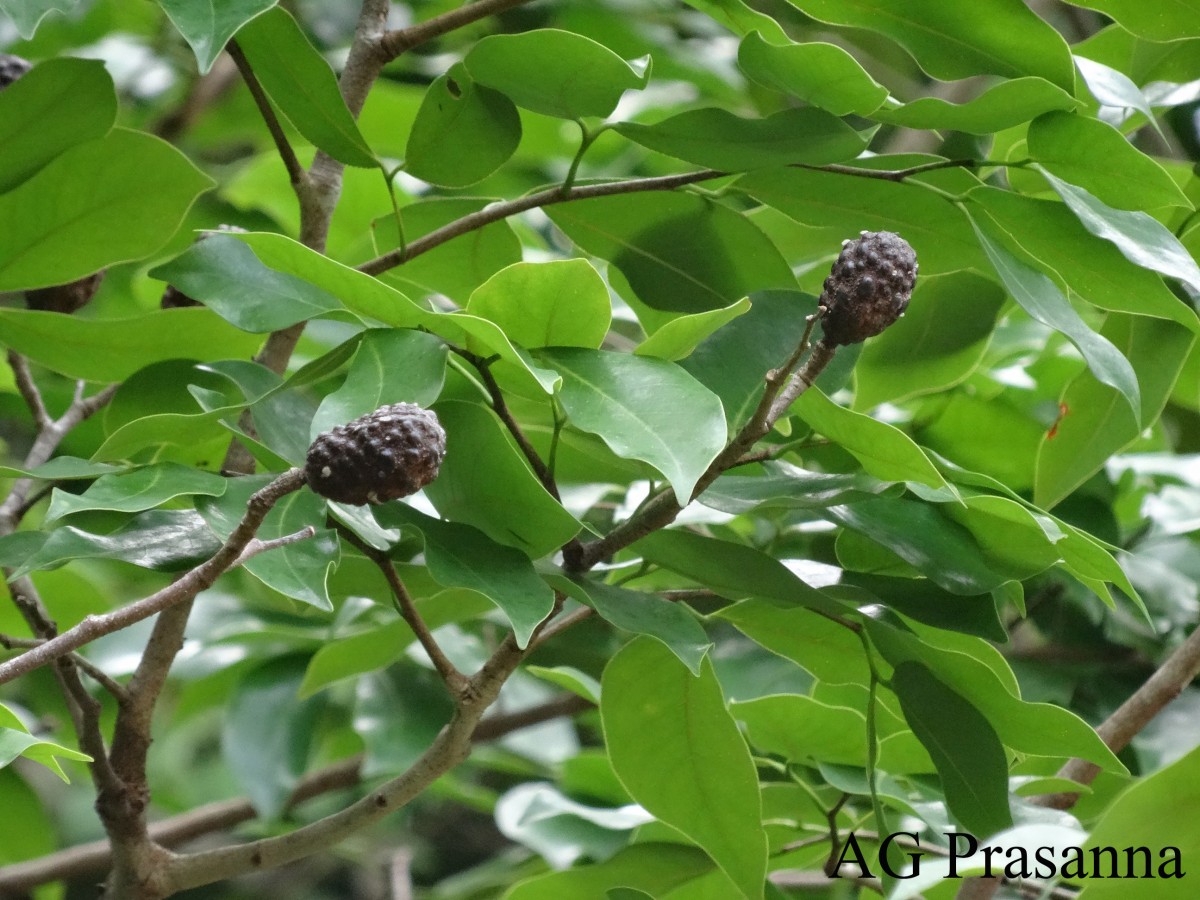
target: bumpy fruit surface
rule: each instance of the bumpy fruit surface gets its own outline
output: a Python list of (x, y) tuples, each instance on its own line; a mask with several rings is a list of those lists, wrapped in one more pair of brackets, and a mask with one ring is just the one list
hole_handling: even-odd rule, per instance
[(32, 66), (26, 59), (10, 54), (0, 54), (0, 91), (7, 87), (29, 71)]
[(896, 233), (863, 231), (858, 239), (846, 241), (825, 282), (819, 305), (824, 308), (822, 323), (825, 343), (832, 346), (857, 343), (880, 333), (897, 320), (907, 307), (915, 283), (918, 267), (914, 249)]
[(106, 269), (100, 271), (71, 283), (26, 291), (25, 298), (27, 307), (32, 310), (58, 312), (66, 314), (74, 313), (88, 304), (96, 293), (106, 274)]
[(445, 434), (435, 414), (415, 404), (397, 403), (379, 409), (318, 436), (308, 450), (305, 471), (309, 485), (314, 492), (329, 499), (355, 505), (381, 503), (415, 493), (437, 477), (445, 452)]

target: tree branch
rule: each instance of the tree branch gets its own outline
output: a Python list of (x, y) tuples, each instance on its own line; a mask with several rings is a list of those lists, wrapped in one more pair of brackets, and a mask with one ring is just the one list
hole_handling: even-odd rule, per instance
[[(170, 586), (118, 610), (98, 616), (88, 616), (76, 626), (15, 658), (0, 664), (0, 684), (6, 683), (104, 635), (119, 630), (191, 598), (214, 583), (224, 571), (248, 558), (244, 552), (254, 539), (255, 533), (269, 511), (280, 498), (302, 487), (305, 483), (304, 470), (296, 468), (284, 473), (250, 498), (245, 515), (221, 548), (208, 560), (195, 567)], [(268, 549), (277, 542), (257, 542), (258, 553)]]
[(227, 51), (235, 63), (245, 82), (276, 146), (279, 155), (287, 171), (293, 188), (297, 188), (304, 181), (306, 174), (296, 155), (268, 98), (236, 40), (231, 40), (227, 46)]
[(480, 19), (526, 3), (531, 0), (477, 0), (423, 22), (401, 29), (386, 32), (379, 41), (387, 62), (405, 52), (443, 35)]

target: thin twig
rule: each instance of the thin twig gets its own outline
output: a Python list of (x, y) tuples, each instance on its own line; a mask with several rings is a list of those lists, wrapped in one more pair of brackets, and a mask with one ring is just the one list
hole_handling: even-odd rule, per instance
[[(302, 487), (305, 482), (303, 470), (296, 468), (284, 473), (251, 497), (245, 515), (221, 548), (209, 559), (194, 568), (168, 587), (129, 605), (102, 615), (89, 616), (72, 628), (15, 658), (0, 664), (0, 684), (6, 683), (39, 667), (102, 636), (124, 628), (190, 598), (210, 586), (237, 561), (244, 561), (243, 550), (251, 543), (258, 528), (269, 511), (280, 498)], [(266, 549), (266, 542), (260, 542), (260, 548)]]
[[(85, 657), (78, 653), (73, 653), (66, 655), (79, 670), (87, 675), (120, 703), (126, 702), (127, 697), (125, 686), (118, 682)], [(15, 649), (31, 649), (45, 642), (43, 638), (20, 638), (0, 633), (0, 647), (10, 650)]]
[(403, 28), (390, 31), (383, 35), (379, 42), (386, 60), (390, 61), (407, 51), (480, 19), (526, 3), (531, 0), (478, 0), (473, 3), (468, 3), (426, 21)]
[(235, 40), (231, 40), (227, 46), (227, 50), (235, 63), (255, 102), (275, 144), (280, 157), (288, 173), (291, 183), (294, 187), (300, 185), (306, 177), (305, 171), (298, 159), (267, 96), (244, 53)]
[(34, 421), (39, 430), (46, 430), (52, 426), (53, 421), (46, 408), (40, 392), (33, 380), (26, 358), (11, 349), (7, 353), (8, 363), (14, 374), (14, 379), (20, 393), (32, 413)]

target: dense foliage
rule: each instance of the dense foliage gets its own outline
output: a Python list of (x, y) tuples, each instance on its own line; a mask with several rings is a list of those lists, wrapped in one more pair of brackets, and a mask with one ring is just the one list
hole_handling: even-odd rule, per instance
[[(0, 47), (33, 63), (6, 62), (0, 100), (0, 413), (6, 445), (0, 552), (9, 591), (0, 606), (0, 896), (80, 897), (101, 880), (112, 898), (276, 896), (476, 898), (675, 898), (1014, 895), (1030, 875), (1084, 896), (1194, 897), (1193, 876), (1132, 883), (1033, 867), (1035, 848), (1147, 846), (1155, 876), (1200, 867), (1200, 784), (1198, 589), (1200, 516), (1199, 181), (1200, 17), (1194, 4), (1149, 0), (904, 0), (479, 0), (475, 4), (242, 0), (0, 0)], [(312, 439), (379, 407), (404, 401), (434, 410), (447, 438), (438, 478), (409, 498), (359, 506), (324, 499), (303, 483)], [(823, 339), (821, 291), (844, 240), (892, 231), (914, 248), (920, 271), (905, 316), (868, 340)], [(956, 830), (1010, 849), (987, 881), (943, 878)], [(898, 878), (916, 846), (925, 853), (918, 878)]]

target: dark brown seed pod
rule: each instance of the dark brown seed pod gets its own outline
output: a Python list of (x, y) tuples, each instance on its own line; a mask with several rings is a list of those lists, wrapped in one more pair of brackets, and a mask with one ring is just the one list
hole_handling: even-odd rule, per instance
[(332, 500), (355, 505), (384, 502), (412, 494), (436, 479), (445, 453), (445, 433), (433, 412), (411, 403), (396, 403), (379, 409), (318, 436), (308, 449), (305, 470), (308, 483), (315, 493)]
[(825, 343), (831, 346), (857, 343), (882, 332), (902, 315), (907, 306), (915, 283), (918, 267), (914, 249), (896, 233), (863, 231), (857, 239), (846, 241), (825, 282), (820, 302), (823, 312), (821, 320)]
[(0, 91), (16, 81), (31, 69), (32, 65), (26, 60), (16, 55), (0, 53)]
[(95, 294), (106, 274), (106, 269), (100, 271), (71, 283), (26, 291), (25, 296), (26, 305), (30, 310), (49, 311), (71, 314), (88, 304)]
[[(182, 308), (201, 306), (201, 303), (189, 295), (178, 289), (173, 285), (168, 284), (163, 293), (160, 300), (161, 309)], [(222, 224), (217, 227), (216, 232), (223, 233), (247, 233), (247, 230), (239, 226), (226, 224)], [(196, 243), (207, 239), (213, 232), (203, 232), (198, 236)]]

